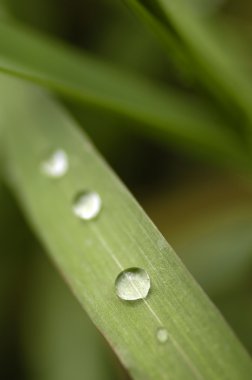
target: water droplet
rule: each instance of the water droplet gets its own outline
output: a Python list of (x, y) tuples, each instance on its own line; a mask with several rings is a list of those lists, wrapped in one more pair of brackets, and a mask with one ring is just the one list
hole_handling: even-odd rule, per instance
[(62, 150), (58, 150), (54, 152), (53, 153), (47, 160), (42, 163), (41, 168), (44, 174), (48, 175), (47, 176), (56, 178), (61, 177), (66, 174), (67, 171), (69, 166), (68, 158), (66, 153)]
[(95, 218), (99, 213), (101, 209), (102, 205), (101, 199), (98, 193), (89, 191), (85, 191), (79, 194), (78, 194), (74, 201), (73, 207), (73, 211), (75, 215), (81, 219), (86, 220), (90, 220)]
[(168, 332), (165, 328), (161, 327), (159, 328), (158, 329), (156, 334), (157, 340), (161, 343), (166, 343), (168, 339)]
[(149, 292), (150, 288), (150, 278), (146, 271), (140, 268), (130, 268), (121, 272), (117, 277), (115, 282), (116, 292), (119, 298), (129, 301), (133, 301), (146, 298)]

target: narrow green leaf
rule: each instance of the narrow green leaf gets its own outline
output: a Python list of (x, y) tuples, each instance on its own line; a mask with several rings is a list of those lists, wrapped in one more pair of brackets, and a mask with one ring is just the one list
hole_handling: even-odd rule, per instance
[[(172, 31), (175, 41), (177, 37), (177, 45), (182, 47), (185, 55), (191, 59), (191, 65), (194, 65), (194, 73), (221, 101), (229, 105), (231, 111), (234, 105), (236, 110), (242, 112), (246, 117), (239, 126), (247, 128), (246, 119), (251, 123), (252, 119), (252, 105), (251, 100), (252, 96), (251, 85), (252, 81), (251, 76), (244, 64), (243, 60), (233, 50), (228, 47), (228, 40), (223, 47), (224, 42), (210, 23), (204, 18), (200, 17), (191, 2), (183, 0), (145, 0), (140, 2), (139, 0), (126, 0), (135, 10), (138, 3), (140, 3), (146, 7), (146, 11), (150, 13), (149, 18), (156, 17), (156, 23), (160, 23), (167, 31), (168, 36)], [(152, 19), (152, 25), (156, 24)]]
[[(96, 325), (104, 335), (134, 379), (151, 380), (167, 379), (180, 380), (219, 380), (250, 380), (252, 368), (251, 360), (216, 309), (193, 279), (165, 240), (125, 188), (99, 156), (90, 143), (71, 118), (58, 104), (39, 90), (7, 78), (1, 78), (0, 97), (1, 121), (6, 127), (5, 143), (7, 162), (6, 175), (23, 208), (48, 251), (80, 302)], [(121, 271), (133, 267), (143, 268), (151, 278), (151, 289), (147, 299), (136, 302), (123, 301), (117, 297), (115, 290), (115, 280)], [(80, 221), (73, 212), (73, 203), (78, 193), (84, 189), (99, 192), (103, 203), (101, 212), (94, 221)], [(41, 164), (53, 149), (63, 149), (68, 155), (70, 166), (68, 173), (62, 178), (48, 178), (41, 170)], [(160, 343), (157, 338), (158, 328), (165, 328), (168, 333), (168, 340), (164, 343)]]
[(161, 42), (163, 42), (167, 47), (169, 53), (169, 57), (177, 66), (184, 73), (188, 73), (190, 70), (191, 63), (184, 50), (183, 46), (178, 39), (174, 35), (173, 31), (166, 28), (158, 17), (155, 17), (156, 13), (154, 9), (152, 14), (140, 1), (136, 0), (127, 0), (124, 2), (131, 6), (137, 14), (142, 18), (144, 22), (150, 26), (155, 32), (158, 36)]
[(172, 90), (163, 91), (149, 82), (119, 71), (87, 55), (80, 55), (55, 42), (51, 42), (38, 36), (32, 31), (2, 23), (0, 27), (0, 70), (25, 78), (50, 88), (62, 94), (97, 107), (101, 107), (131, 118), (145, 124), (143, 131), (184, 148), (196, 154), (210, 158), (216, 161), (221, 161), (228, 165), (244, 166), (244, 154), (235, 138), (216, 114), (215, 110), (196, 99), (177, 93)]

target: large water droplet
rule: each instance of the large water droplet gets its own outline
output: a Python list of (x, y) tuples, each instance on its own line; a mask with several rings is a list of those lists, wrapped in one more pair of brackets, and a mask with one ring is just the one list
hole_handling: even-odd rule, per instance
[(66, 174), (67, 171), (69, 166), (68, 157), (66, 153), (62, 150), (58, 150), (54, 152), (53, 152), (51, 156), (45, 161), (42, 163), (41, 168), (44, 174), (48, 175), (47, 176), (56, 178), (61, 177)]
[(78, 194), (74, 201), (73, 206), (73, 211), (75, 215), (81, 219), (86, 220), (90, 220), (95, 218), (99, 213), (101, 209), (102, 204), (101, 199), (98, 193), (89, 191), (85, 191), (79, 194)]
[(161, 343), (166, 343), (168, 339), (169, 335), (168, 337), (168, 332), (164, 327), (160, 327), (159, 329), (158, 327), (156, 334), (157, 340)]
[(140, 268), (130, 268), (121, 272), (116, 279), (115, 284), (117, 294), (119, 298), (129, 301), (133, 301), (146, 298), (149, 292), (150, 288), (150, 278), (146, 271)]

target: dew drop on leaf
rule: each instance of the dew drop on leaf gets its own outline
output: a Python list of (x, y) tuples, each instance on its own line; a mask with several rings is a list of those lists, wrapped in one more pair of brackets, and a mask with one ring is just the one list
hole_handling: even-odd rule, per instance
[(80, 193), (79, 193), (74, 200), (73, 205), (73, 211), (75, 215), (79, 218), (83, 220), (89, 220), (93, 219), (100, 213), (102, 205), (101, 199), (98, 193), (90, 191), (85, 191)]
[(117, 277), (115, 283), (116, 292), (119, 298), (123, 300), (132, 301), (138, 300), (146, 298), (149, 292), (150, 288), (150, 278), (146, 271), (140, 268), (128, 268), (120, 273)]
[(57, 150), (51, 154), (48, 159), (43, 162), (41, 166), (42, 172), (46, 175), (50, 177), (56, 178), (61, 177), (67, 173), (69, 166), (68, 157), (66, 153), (62, 150)]
[(160, 327), (159, 329), (158, 327), (156, 334), (157, 340), (161, 343), (166, 343), (168, 339), (168, 332), (164, 327)]

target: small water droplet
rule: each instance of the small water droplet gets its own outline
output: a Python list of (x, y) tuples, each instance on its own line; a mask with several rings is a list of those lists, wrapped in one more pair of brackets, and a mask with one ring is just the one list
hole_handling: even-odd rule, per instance
[(150, 288), (150, 278), (146, 271), (140, 268), (128, 268), (120, 273), (117, 277), (115, 282), (116, 292), (119, 298), (129, 301), (133, 301), (146, 298), (149, 292)]
[(160, 343), (166, 343), (168, 339), (168, 331), (163, 327), (159, 327), (161, 328), (158, 328), (156, 335), (157, 339)]
[(73, 207), (73, 211), (75, 215), (81, 219), (86, 220), (90, 220), (95, 218), (99, 213), (101, 209), (102, 205), (101, 199), (98, 193), (90, 191), (85, 191), (79, 194), (78, 194), (74, 201)]
[(61, 177), (66, 174), (67, 171), (69, 166), (68, 157), (66, 153), (62, 150), (58, 150), (54, 152), (53, 153), (47, 160), (42, 163), (41, 168), (44, 174), (48, 175), (47, 176), (56, 178)]

